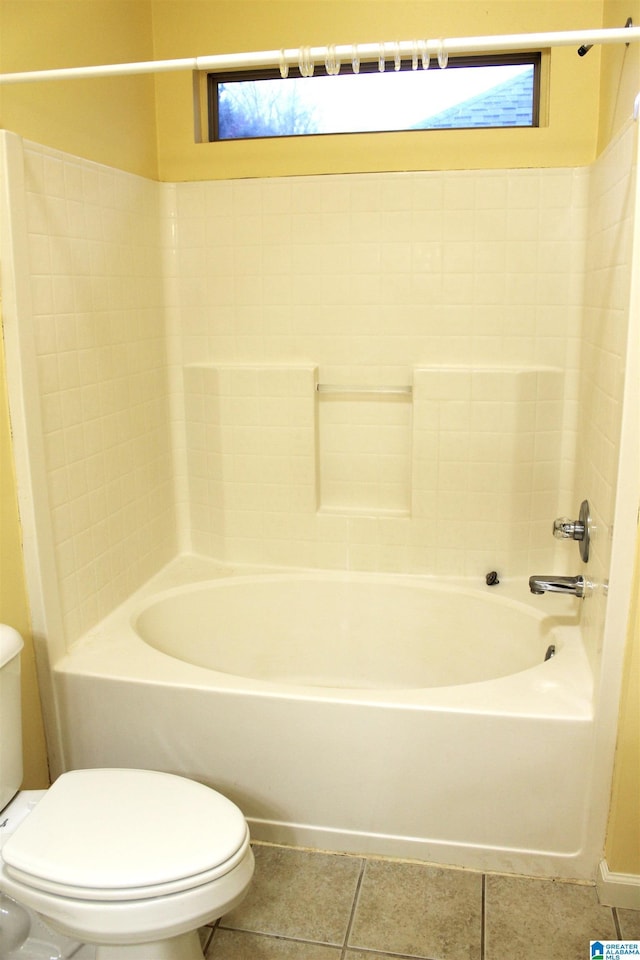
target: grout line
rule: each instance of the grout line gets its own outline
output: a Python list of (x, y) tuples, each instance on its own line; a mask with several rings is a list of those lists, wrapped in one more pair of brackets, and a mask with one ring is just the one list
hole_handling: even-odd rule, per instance
[(351, 911), (343, 943), (340, 960), (345, 960), (348, 943), (355, 916), (367, 862), (366, 858), (362, 858), (360, 871), (355, 889)]
[(217, 921), (212, 924), (206, 924), (204, 928), (208, 928), (209, 932), (205, 939), (205, 941), (202, 945), (202, 951), (205, 957), (206, 957), (209, 949), (212, 943), (219, 921)]
[(277, 933), (273, 933), (219, 925), (220, 930), (236, 934), (250, 936), (270, 941), (277, 941), (285, 943), (300, 944), (312, 946), (326, 947), (336, 950), (344, 948), (338, 943), (333, 943), (322, 940), (316, 940)]
[(83, 943), (79, 943), (68, 955), (67, 960), (71, 960), (79, 954), (87, 944)]
[(436, 957), (427, 958), (413, 954), (387, 953), (374, 948), (366, 947), (356, 947), (358, 948), (345, 947), (345, 949), (354, 949), (359, 953), (369, 955), (373, 958), (378, 957), (383, 958), (383, 960), (440, 960)]
[(612, 907), (612, 913), (615, 927), (616, 931), (616, 936), (619, 941), (623, 939), (621, 932), (618, 915), (616, 907)]

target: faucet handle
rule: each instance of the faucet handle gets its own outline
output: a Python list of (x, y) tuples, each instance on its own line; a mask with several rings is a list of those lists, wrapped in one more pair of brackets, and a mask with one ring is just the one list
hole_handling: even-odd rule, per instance
[(565, 517), (554, 519), (553, 528), (553, 536), (559, 539), (571, 539), (580, 541), (584, 539), (585, 525), (579, 521), (573, 521)]
[(583, 562), (587, 562), (589, 558), (589, 550), (590, 530), (591, 520), (588, 500), (584, 500), (581, 505), (580, 510), (579, 519), (574, 521), (565, 517), (557, 518), (553, 524), (553, 536), (559, 539), (572, 539), (580, 542), (579, 550)]

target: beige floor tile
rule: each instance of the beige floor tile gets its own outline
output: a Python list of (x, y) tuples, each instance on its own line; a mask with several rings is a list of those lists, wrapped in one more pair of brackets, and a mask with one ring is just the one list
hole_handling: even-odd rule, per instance
[(256, 858), (256, 869), (248, 895), (242, 904), (221, 920), (221, 927), (314, 941), (327, 944), (343, 944), (346, 934), (362, 864), (360, 858), (257, 845), (254, 851)]
[(548, 960), (584, 960), (589, 954), (589, 939), (616, 939), (616, 931), (611, 908), (600, 906), (594, 887), (551, 880), (490, 876), (486, 878), (485, 921), (485, 960), (502, 960), (506, 957), (516, 957), (520, 960), (539, 960), (543, 956)]
[(640, 910), (618, 908), (617, 913), (622, 939), (640, 939)]
[(380, 861), (368, 861), (348, 942), (351, 949), (361, 948), (435, 960), (481, 960), (482, 876), (475, 872), (442, 869), (438, 867)]
[(218, 929), (215, 934), (207, 955), (207, 960), (340, 960), (341, 948), (281, 939), (250, 933)]

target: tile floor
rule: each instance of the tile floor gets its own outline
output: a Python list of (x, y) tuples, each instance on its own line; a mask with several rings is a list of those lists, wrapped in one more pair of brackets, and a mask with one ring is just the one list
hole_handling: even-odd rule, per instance
[(589, 940), (640, 939), (640, 912), (600, 906), (593, 886), (574, 883), (496, 875), (418, 864), (255, 844), (256, 872), (247, 900), (215, 925), (201, 931), (207, 960), (384, 960), (388, 958), (415, 958), (439, 960), (589, 960)]

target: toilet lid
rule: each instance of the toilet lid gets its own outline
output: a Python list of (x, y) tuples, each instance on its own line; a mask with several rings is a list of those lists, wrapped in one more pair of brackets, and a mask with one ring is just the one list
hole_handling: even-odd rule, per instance
[(76, 770), (60, 776), (27, 818), (3, 846), (2, 857), (9, 870), (33, 886), (71, 896), (92, 898), (103, 892), (106, 900), (122, 895), (137, 897), (153, 895), (148, 888), (171, 892), (221, 875), (236, 864), (238, 854), (248, 843), (248, 829), (242, 813), (231, 801), (206, 786), (185, 778), (154, 771), (120, 769)]

